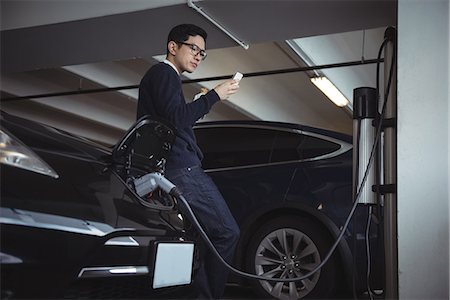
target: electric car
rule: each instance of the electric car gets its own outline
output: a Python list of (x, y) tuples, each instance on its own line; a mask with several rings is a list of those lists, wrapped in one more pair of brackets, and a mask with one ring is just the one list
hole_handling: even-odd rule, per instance
[[(250, 273), (273, 278), (292, 278), (307, 274), (320, 264), (335, 241), (350, 212), (353, 203), (352, 198), (352, 137), (331, 131), (288, 123), (260, 121), (216, 121), (199, 123), (194, 127), (197, 141), (204, 154), (203, 167), (217, 185), (241, 229), (241, 237), (236, 251), (235, 266)], [(368, 286), (374, 288), (380, 285), (378, 268), (382, 265), (376, 253), (381, 246), (376, 227), (370, 228), (370, 244), (365, 241), (366, 220), (368, 215), (366, 207), (358, 207), (348, 229), (331, 258), (321, 269), (306, 279), (293, 283), (279, 283), (260, 280), (245, 281), (237, 277), (231, 280), (251, 284), (260, 297), (284, 299), (315, 298), (331, 298), (337, 294), (353, 290), (362, 291)], [(368, 244), (373, 253), (369, 262), (373, 265), (367, 282), (367, 255), (365, 250)]]
[(134, 181), (142, 175), (160, 169), (175, 137), (173, 129), (159, 122), (144, 118), (138, 121), (113, 148), (108, 148), (52, 127), (1, 112), (0, 145), (1, 177), (1, 209), (0, 213), (1, 233), (0, 253), (2, 298), (127, 298), (159, 298), (176, 288), (190, 284), (192, 270), (196, 265), (194, 244), (186, 234), (174, 199), (157, 190), (150, 195), (139, 196), (134, 188)]

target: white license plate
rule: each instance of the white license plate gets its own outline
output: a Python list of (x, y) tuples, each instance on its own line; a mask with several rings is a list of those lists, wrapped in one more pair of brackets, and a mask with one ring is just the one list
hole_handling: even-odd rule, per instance
[(185, 242), (181, 243), (170, 243), (160, 242), (156, 244), (156, 254), (153, 278), (153, 289), (171, 286), (190, 284), (192, 276), (192, 271), (194, 248), (194, 244)]

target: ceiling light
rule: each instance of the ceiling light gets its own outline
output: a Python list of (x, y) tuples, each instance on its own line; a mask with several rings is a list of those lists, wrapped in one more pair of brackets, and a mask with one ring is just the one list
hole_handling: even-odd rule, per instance
[(334, 86), (332, 82), (327, 79), (328, 78), (321, 76), (323, 77), (315, 77), (311, 78), (312, 83), (317, 87), (334, 103), (339, 107), (343, 107), (349, 104), (349, 102), (341, 92)]

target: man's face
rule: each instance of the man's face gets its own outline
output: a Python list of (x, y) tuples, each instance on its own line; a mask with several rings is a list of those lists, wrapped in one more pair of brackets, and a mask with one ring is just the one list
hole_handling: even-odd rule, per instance
[[(198, 67), (202, 60), (202, 58), (199, 52), (201, 50), (205, 50), (205, 43), (204, 38), (198, 35), (196, 36), (189, 36), (188, 40), (185, 41), (176, 45), (176, 53), (173, 58), (174, 59), (174, 63), (177, 68), (181, 73), (185, 71), (191, 73)], [(191, 49), (195, 47), (195, 50)]]

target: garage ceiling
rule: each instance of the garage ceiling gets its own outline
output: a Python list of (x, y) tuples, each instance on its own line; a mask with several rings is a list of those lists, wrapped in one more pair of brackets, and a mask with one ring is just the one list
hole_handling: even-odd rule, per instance
[[(230, 76), (237, 71), (246, 74), (319, 65), (342, 63), (376, 58), (386, 27), (396, 25), (396, 0), (357, 0), (241, 1), (206, 0), (193, 3), (250, 47), (247, 51), (183, 0), (146, 1), (142, 0), (109, 0), (21, 1), (1, 0), (1, 72), (2, 110), (26, 116), (107, 144), (113, 144), (135, 120), (137, 97), (137, 85), (147, 69), (163, 57), (168, 29), (180, 23), (194, 23), (204, 28), (209, 34), (207, 43), (208, 57), (195, 73), (184, 79), (202, 79), (197, 82), (184, 85), (186, 99), (191, 99), (201, 87), (213, 88), (219, 81), (210, 79), (219, 76)], [(203, 120), (232, 119), (257, 119), (293, 122), (350, 133), (352, 128), (351, 107), (338, 108), (310, 83), (311, 72), (291, 72), (289, 73), (253, 76), (242, 79), (239, 93), (217, 105)], [(353, 87), (375, 86), (375, 64), (321, 70), (351, 101)], [(103, 92), (34, 98), (26, 96), (120, 87), (128, 88)], [(287, 40), (303, 50), (303, 59), (287, 44)]]

